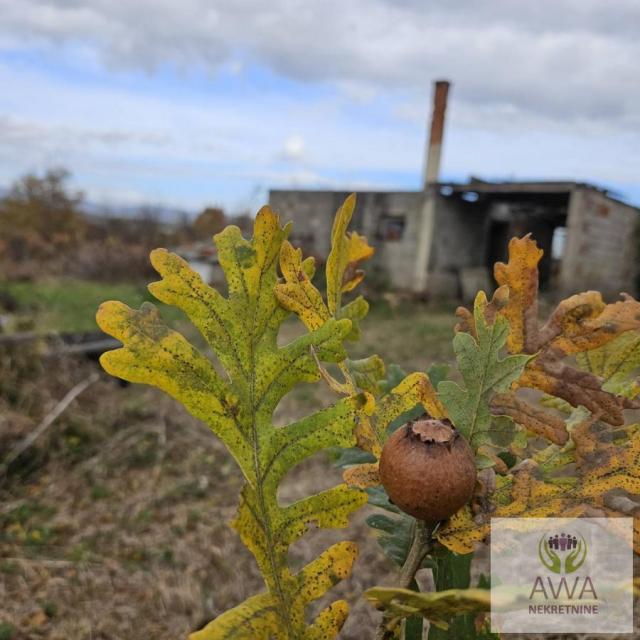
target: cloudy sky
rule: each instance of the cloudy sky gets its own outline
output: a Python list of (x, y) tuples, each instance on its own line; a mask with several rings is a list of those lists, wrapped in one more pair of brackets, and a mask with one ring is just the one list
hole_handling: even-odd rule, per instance
[(636, 0), (536, 0), (268, 0), (0, 0), (0, 186), (5, 186), (22, 173), (61, 164), (73, 171), (74, 183), (98, 203), (161, 203), (193, 209), (215, 202), (233, 211), (257, 207), (270, 187), (297, 186), (336, 188), (419, 188), (431, 80), (446, 77), (453, 82), (445, 139), (443, 179), (465, 179), (471, 174), (489, 179), (528, 178), (574, 179), (599, 183), (640, 204), (640, 2)]

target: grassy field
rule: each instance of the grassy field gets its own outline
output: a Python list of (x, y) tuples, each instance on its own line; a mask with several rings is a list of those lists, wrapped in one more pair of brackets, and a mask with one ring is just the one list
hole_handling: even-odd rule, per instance
[(391, 310), (385, 302), (373, 302), (369, 316), (362, 323), (363, 332), (362, 339), (353, 349), (353, 354), (362, 357), (377, 352), (386, 362), (399, 364), (406, 370), (424, 370), (430, 365), (437, 362), (450, 362), (453, 358), (451, 341), (456, 320), (453, 307), (436, 307), (415, 303), (405, 303)]
[[(39, 332), (57, 331), (61, 332), (96, 331), (95, 313), (100, 303), (106, 300), (120, 300), (134, 307), (138, 307), (145, 301), (154, 300), (144, 284), (115, 283), (115, 284), (73, 279), (55, 279), (35, 282), (18, 282), (0, 283), (0, 295), (8, 296), (17, 306), (18, 323), (22, 326), (30, 327)], [(164, 316), (171, 320), (181, 317), (180, 312), (159, 303)]]
[[(104, 283), (75, 279), (51, 279), (34, 282), (16, 282), (0, 283), (0, 296), (8, 296), (17, 307), (17, 316), (21, 325), (32, 324), (34, 330), (41, 332), (57, 331), (61, 332), (96, 331), (95, 314), (98, 307), (104, 300), (119, 300), (137, 309), (144, 301), (151, 301), (158, 306), (163, 317), (170, 325), (178, 325), (189, 334), (185, 316), (179, 310), (158, 302), (148, 291), (144, 283)], [(452, 356), (450, 341), (455, 320), (453, 308), (431, 307), (420, 304), (404, 303), (392, 309), (386, 301), (372, 302), (370, 313), (363, 323), (363, 336), (361, 342), (352, 346), (352, 357), (362, 357), (377, 352), (385, 361), (398, 363), (407, 368), (423, 369), (434, 361), (448, 361)], [(295, 335), (297, 322), (291, 319), (284, 328), (285, 335)]]

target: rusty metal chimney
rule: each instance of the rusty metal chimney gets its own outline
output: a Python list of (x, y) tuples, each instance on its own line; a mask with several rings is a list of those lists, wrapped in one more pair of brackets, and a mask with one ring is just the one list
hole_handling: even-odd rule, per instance
[(421, 295), (425, 294), (427, 290), (428, 271), (432, 245), (437, 193), (434, 187), (438, 181), (439, 177), (441, 154), (446, 110), (450, 81), (440, 80), (434, 83), (433, 107), (430, 131), (423, 173), (423, 182), (424, 196), (420, 212), (413, 287), (414, 292)]
[(434, 82), (433, 107), (430, 130), (423, 174), (423, 184), (425, 189), (430, 184), (436, 183), (439, 177), (440, 163), (446, 111), (450, 82), (446, 80), (439, 80)]

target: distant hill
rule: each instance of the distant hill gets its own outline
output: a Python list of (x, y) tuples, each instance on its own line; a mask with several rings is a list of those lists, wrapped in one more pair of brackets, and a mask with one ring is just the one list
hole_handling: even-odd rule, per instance
[(144, 205), (136, 205), (100, 204), (90, 201), (84, 201), (82, 204), (83, 211), (88, 215), (94, 218), (134, 218), (139, 216), (144, 213), (148, 214), (162, 222), (170, 224), (177, 222), (186, 216), (190, 219), (196, 218), (197, 213), (193, 211), (171, 207), (150, 204)]
[[(85, 199), (82, 203), (82, 209), (84, 213), (94, 218), (134, 218), (139, 216), (142, 212), (146, 212), (152, 215), (164, 223), (174, 223), (186, 216), (190, 219), (195, 218), (198, 212), (190, 210), (150, 203), (133, 205), (129, 204), (108, 203), (110, 204), (100, 203)], [(9, 194), (9, 188), (0, 185), (0, 199)]]

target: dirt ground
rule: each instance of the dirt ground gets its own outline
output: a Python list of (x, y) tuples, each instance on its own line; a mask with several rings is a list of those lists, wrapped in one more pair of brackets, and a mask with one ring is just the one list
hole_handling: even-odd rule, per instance
[[(0, 638), (91, 639), (179, 638), (263, 588), (252, 558), (227, 523), (233, 516), (242, 479), (223, 447), (208, 431), (157, 390), (136, 387), (122, 388), (105, 376), (96, 386), (93, 397), (78, 398), (73, 421), (51, 436), (40, 467), (20, 484), (12, 476), (2, 489), (0, 556), (0, 618), (6, 631), (0, 627)], [(292, 550), (293, 563), (309, 561), (318, 550), (340, 539), (354, 539), (361, 543), (357, 571), (333, 592), (355, 603), (361, 591), (387, 575), (389, 568), (374, 540), (370, 538), (361, 512), (347, 531), (318, 532), (307, 537)], [(281, 496), (285, 502), (318, 490), (340, 478), (326, 458), (316, 458), (297, 468), (285, 482)], [(363, 629), (372, 627), (372, 611), (361, 601), (356, 606), (342, 638), (360, 638)], [(109, 430), (94, 427), (91, 417), (95, 410), (111, 422)]]
[[(155, 389), (136, 385), (123, 386), (102, 372), (98, 381), (82, 394), (0, 480), (0, 640), (177, 640), (262, 589), (262, 581), (252, 558), (228, 523), (234, 515), (242, 481), (239, 471), (217, 438), (173, 401)], [(31, 431), (70, 388), (99, 369), (97, 364), (80, 359), (48, 360), (36, 349), (31, 352), (0, 355), (0, 459)], [(391, 583), (395, 574), (364, 521), (371, 509), (358, 511), (347, 530), (312, 531), (291, 549), (291, 564), (302, 565), (335, 541), (349, 539), (359, 543), (360, 553), (352, 576), (331, 591), (317, 606), (339, 597), (347, 598), (353, 610), (340, 636), (341, 640), (360, 640), (372, 637), (378, 614), (359, 596), (368, 586)], [(407, 370), (424, 369), (434, 361), (451, 360), (450, 337), (455, 318), (449, 313), (385, 309), (371, 322), (356, 355), (378, 352), (389, 361), (399, 361)], [(325, 455), (317, 455), (295, 469), (283, 482), (279, 496), (285, 503), (340, 482), (340, 475)], [(282, 425), (333, 400), (329, 391), (321, 383), (299, 387), (280, 406), (274, 421)], [(285, 337), (298, 329), (288, 325)]]
[[(233, 518), (242, 481), (238, 470), (219, 441), (176, 403), (155, 389), (137, 385), (123, 386), (102, 372), (98, 381), (82, 394), (0, 480), (0, 640), (52, 639), (57, 640), (179, 639), (264, 587), (252, 558), (228, 523)], [(99, 369), (98, 364), (80, 360), (51, 360), (37, 351), (3, 354), (3, 377), (0, 383), (0, 459), (31, 431), (69, 389)], [(392, 580), (392, 570), (364, 521), (370, 510), (358, 512), (347, 531), (313, 531), (291, 549), (292, 565), (304, 564), (334, 541), (349, 539), (359, 542), (360, 554), (352, 577), (332, 590), (317, 606), (342, 596), (352, 604), (352, 613), (340, 637), (346, 639), (364, 638), (375, 626), (376, 612), (359, 597), (365, 588)], [(279, 496), (285, 503), (340, 482), (340, 474), (325, 455), (318, 455), (296, 468), (283, 482)], [(284, 424), (334, 400), (323, 384), (299, 386), (278, 408), (275, 423)], [(369, 336), (369, 340), (388, 344), (394, 341), (383, 334)], [(290, 324), (284, 331), (284, 341), (299, 330)], [(358, 348), (363, 355), (373, 345), (369, 341)]]

